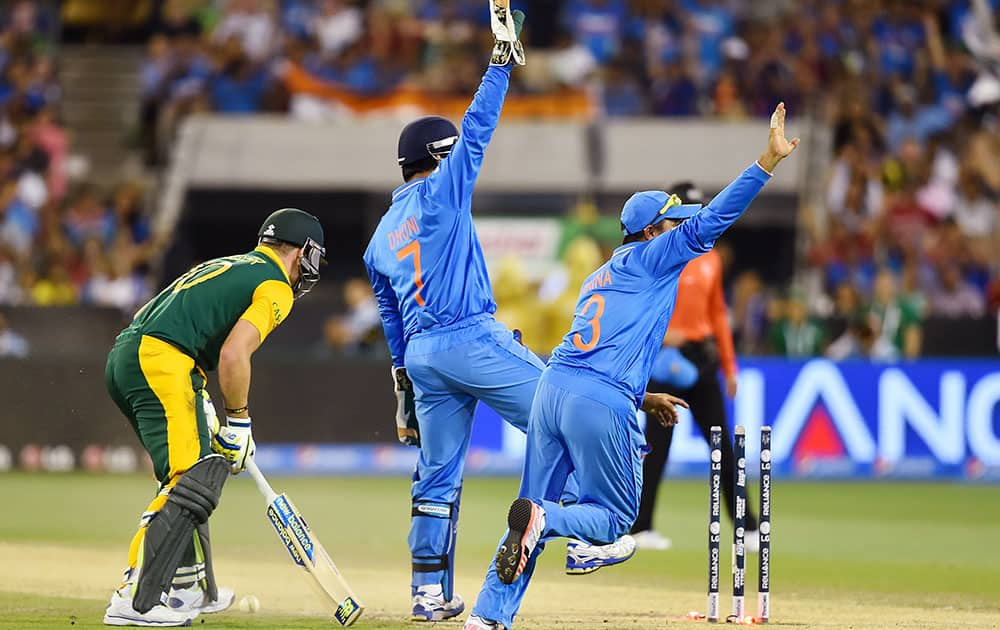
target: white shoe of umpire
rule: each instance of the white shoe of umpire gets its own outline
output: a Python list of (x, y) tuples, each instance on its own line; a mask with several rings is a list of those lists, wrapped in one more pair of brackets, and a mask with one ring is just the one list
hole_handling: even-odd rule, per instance
[(460, 595), (454, 594), (452, 600), (445, 602), (443, 595), (443, 590), (440, 584), (420, 586), (413, 597), (411, 619), (415, 621), (439, 621), (449, 619), (459, 615), (465, 610), (464, 602)]
[(565, 571), (567, 575), (580, 575), (592, 573), (603, 567), (623, 563), (635, 555), (636, 545), (634, 538), (629, 535), (625, 535), (614, 542), (607, 545), (592, 545), (576, 540), (570, 540), (567, 544), (567, 555)]
[(512, 503), (508, 515), (508, 534), (496, 553), (495, 568), (498, 577), (504, 584), (511, 584), (522, 574), (541, 537), (545, 524), (545, 512), (543, 508), (526, 498), (518, 498)]
[(214, 601), (206, 601), (205, 592), (196, 584), (186, 589), (170, 589), (167, 600), (167, 605), (170, 609), (182, 612), (209, 614), (223, 611), (232, 606), (235, 600), (235, 593), (232, 589), (225, 587), (218, 587), (218, 598)]
[(744, 536), (744, 545), (745, 553), (759, 553), (759, 530), (746, 530)]
[(170, 627), (190, 626), (193, 619), (198, 616), (198, 612), (184, 612), (171, 609), (162, 604), (157, 605), (145, 613), (140, 613), (133, 608), (132, 601), (131, 585), (126, 585), (113, 593), (103, 619), (103, 624), (111, 626)]
[(659, 551), (668, 550), (672, 547), (672, 542), (670, 538), (663, 536), (658, 532), (654, 530), (643, 530), (632, 535), (638, 549), (649, 550), (655, 550)]

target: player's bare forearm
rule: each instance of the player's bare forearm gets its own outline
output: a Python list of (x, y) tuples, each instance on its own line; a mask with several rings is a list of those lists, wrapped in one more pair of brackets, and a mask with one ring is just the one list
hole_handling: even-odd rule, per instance
[(248, 417), (248, 401), (251, 376), (251, 365), (249, 357), (241, 358), (233, 357), (224, 361), (220, 359), (219, 370), (219, 382), (222, 393), (227, 414), (233, 417)]
[[(234, 417), (248, 417), (247, 407), (251, 377), (251, 359), (253, 352), (260, 346), (260, 334), (256, 328), (247, 321), (242, 319), (237, 322), (221, 349), (218, 368), (220, 388), (222, 392), (227, 415)], [(235, 414), (229, 411), (237, 409), (244, 410)]]

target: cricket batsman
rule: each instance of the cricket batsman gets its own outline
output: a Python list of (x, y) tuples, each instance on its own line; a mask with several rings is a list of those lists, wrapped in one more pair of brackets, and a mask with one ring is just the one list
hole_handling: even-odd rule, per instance
[[(251, 376), (251, 356), (271, 332), (289, 315), (294, 300), (309, 292), (319, 278), (319, 266), (325, 258), (323, 230), (317, 218), (301, 210), (288, 208), (271, 213), (258, 231), (259, 245), (249, 253), (210, 260), (189, 270), (139, 310), (130, 325), (118, 336), (108, 358), (105, 378), (109, 394), (130, 423), (151, 458), (160, 489), (143, 514), (130, 547), (123, 583), (114, 591), (104, 617), (106, 626), (187, 626), (198, 614), (223, 611), (233, 603), (234, 591), (216, 585), (209, 541), (208, 519), (216, 507), (227, 475), (240, 473), (254, 453), (248, 398)], [(206, 373), (217, 369), (228, 423), (221, 428), (206, 390)]]
[[(637, 192), (625, 204), (620, 216), (625, 240), (608, 261), (591, 274), (582, 285), (572, 327), (552, 356), (539, 381), (529, 420), (526, 454), (521, 489), (508, 514), (508, 530), (503, 536), (465, 630), (510, 629), (546, 539), (568, 537), (594, 544), (610, 543), (629, 531), (637, 515), (642, 484), (642, 454), (647, 448), (636, 417), (639, 406), (646, 406), (645, 387), (671, 317), (682, 270), (689, 261), (709, 251), (718, 237), (738, 219), (768, 180), (776, 166), (796, 148), (799, 139), (786, 140), (784, 132), (785, 107), (781, 103), (772, 116), (768, 146), (761, 156), (707, 205), (683, 204), (678, 196), (656, 191)], [(557, 502), (571, 471), (578, 475), (579, 502), (565, 507)], [(657, 403), (655, 411), (677, 417), (671, 402)]]

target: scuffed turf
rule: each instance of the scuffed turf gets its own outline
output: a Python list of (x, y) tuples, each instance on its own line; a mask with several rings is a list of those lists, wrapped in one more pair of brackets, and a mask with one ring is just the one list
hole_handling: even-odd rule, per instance
[[(778, 482), (773, 489), (772, 603), (774, 626), (841, 628), (1000, 628), (1000, 568), (995, 561), (995, 541), (1000, 540), (1000, 504), (997, 487), (943, 484)], [(0, 475), (0, 492), (7, 507), (0, 521), (0, 628), (98, 628), (108, 594), (118, 580), (127, 545), (142, 510), (156, 488), (150, 480), (136, 476), (44, 475)], [(580, 579), (562, 576), (563, 545), (551, 543), (540, 562), (517, 628), (659, 628), (692, 610), (705, 611), (707, 488), (704, 482), (668, 481), (662, 488), (656, 524), (675, 544), (669, 552), (640, 552), (628, 563)], [(406, 618), (409, 610), (408, 554), (405, 541), (409, 520), (409, 482), (405, 479), (275, 479), (274, 486), (289, 493), (369, 609), (354, 628), (415, 628)], [(211, 522), (220, 582), (260, 597), (263, 609), (257, 615), (229, 612), (195, 621), (196, 628), (335, 628), (287, 558), (263, 514), (263, 501), (249, 481), (235, 478), (226, 485), (221, 506)], [(460, 525), (458, 589), (471, 605), (505, 523), (506, 512), (518, 484), (512, 479), (471, 479), (466, 482)], [(756, 555), (747, 558), (747, 610), (755, 607)], [(722, 611), (729, 610), (728, 545), (723, 545)]]

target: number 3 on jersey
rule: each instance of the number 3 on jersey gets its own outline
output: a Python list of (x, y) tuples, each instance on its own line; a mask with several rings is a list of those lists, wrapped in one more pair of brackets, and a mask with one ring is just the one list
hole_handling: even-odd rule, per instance
[(397, 260), (401, 261), (411, 255), (413, 256), (414, 268), (414, 283), (416, 287), (416, 291), (414, 295), (414, 299), (420, 307), (425, 305), (425, 301), (423, 297), (420, 293), (423, 287), (421, 262), (420, 245), (417, 240), (413, 240), (404, 247), (403, 247), (396, 252)]
[(580, 332), (575, 333), (573, 337), (573, 344), (580, 350), (586, 352), (591, 350), (598, 344), (601, 335), (600, 318), (602, 317), (605, 307), (605, 300), (603, 296), (595, 293), (585, 302), (581, 310), (581, 317), (586, 317), (590, 309), (591, 305), (596, 305), (596, 309), (592, 318), (586, 322), (590, 326), (591, 330), (590, 341), (585, 343)]

